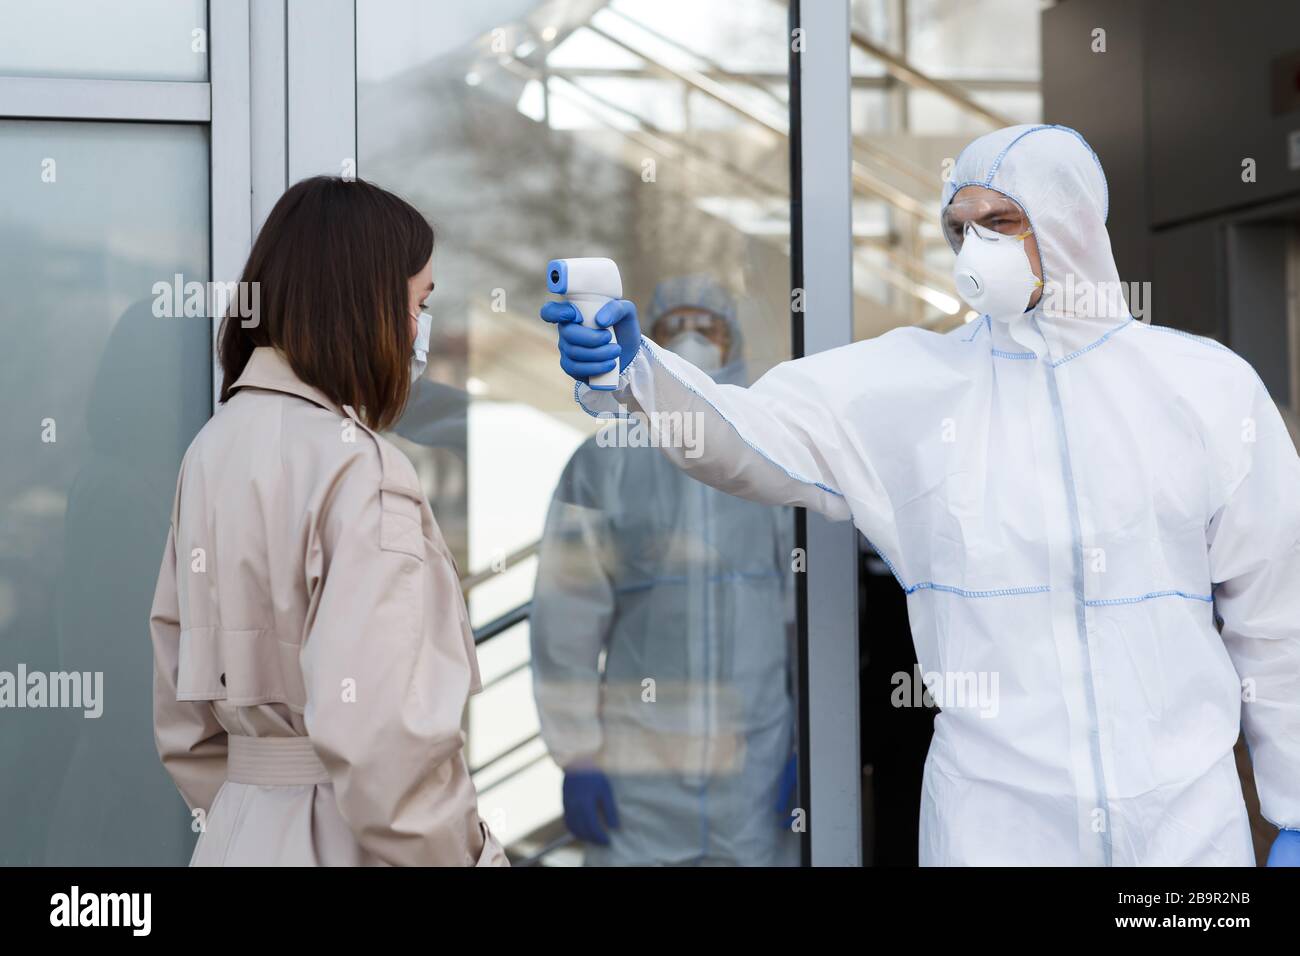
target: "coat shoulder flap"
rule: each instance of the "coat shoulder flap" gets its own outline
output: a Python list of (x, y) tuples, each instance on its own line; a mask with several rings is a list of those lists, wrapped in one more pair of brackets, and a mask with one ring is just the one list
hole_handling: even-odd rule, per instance
[(382, 509), (380, 539), (380, 549), (408, 554), (422, 562), (425, 557), (425, 531), (424, 512), (427, 505), (413, 465), (405, 455), (387, 440), (364, 424), (351, 406), (345, 406), (344, 411), (373, 441), (378, 452), (381, 469), (380, 500)]

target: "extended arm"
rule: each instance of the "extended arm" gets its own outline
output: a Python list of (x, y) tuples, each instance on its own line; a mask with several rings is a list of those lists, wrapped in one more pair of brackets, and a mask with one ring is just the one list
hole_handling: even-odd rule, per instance
[[(615, 342), (607, 329), (587, 329), (576, 321), (576, 311), (569, 303), (547, 303), (541, 316), (559, 325), (563, 368), (579, 380), (577, 399), (590, 413), (603, 417), (635, 416), (628, 426), (646, 429), (662, 452), (691, 476), (725, 492), (764, 504), (805, 506), (840, 521), (852, 514), (833, 463), (838, 452), (845, 451), (841, 429), (795, 361), (778, 366), (749, 388), (719, 384), (691, 364), (640, 335), (634, 304), (623, 300), (608, 304), (596, 320), (614, 328)], [(613, 391), (595, 391), (581, 381), (621, 363), (618, 387)]]

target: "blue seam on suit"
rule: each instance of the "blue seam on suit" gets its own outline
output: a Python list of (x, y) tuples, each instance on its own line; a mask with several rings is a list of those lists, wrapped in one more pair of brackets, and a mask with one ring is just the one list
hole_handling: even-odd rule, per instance
[(1228, 352), (1234, 354), (1231, 349), (1212, 339), (1182, 330), (1170, 327), (1150, 325), (1146, 323), (1141, 323), (1146, 327), (1154, 331), (1162, 332), (1179, 336), (1217, 350)]
[(1128, 605), (1165, 597), (1176, 597), (1209, 603), (1213, 603), (1213, 595), (1202, 595), (1173, 589), (1146, 593), (1142, 595), (1123, 598), (1099, 599), (1090, 599), (1083, 602), (1088, 606), (1105, 606)]
[(1095, 341), (1059, 359), (1049, 363), (1052, 368), (1057, 368), (1078, 357), (1098, 347), (1108, 341), (1112, 336), (1133, 324), (1135, 320), (1131, 317), (1107, 332)]
[(1030, 594), (1047, 593), (1051, 588), (1047, 585), (974, 591), (931, 582), (921, 582), (908, 588), (904, 587), (905, 593), (910, 594), (922, 590), (931, 590), (950, 593), (963, 598), (974, 599), (994, 597), (1016, 596)]
[(1054, 128), (1048, 124), (1039, 124), (1032, 127), (1018, 134), (998, 153), (990, 167), (983, 185), (988, 188), (992, 188), (992, 181), (1002, 163), (1004, 158), (1011, 148), (1022, 139), (1031, 134), (1046, 129)]
[(1041, 585), (1012, 588), (977, 591), (926, 581), (909, 586), (902, 578), (893, 562), (876, 545), (863, 535), (863, 538), (886, 566), (906, 595), (923, 590), (932, 590), (970, 599), (974, 599), (990, 597), (1017, 596), (1028, 594), (1045, 593), (1050, 590), (1049, 586)]

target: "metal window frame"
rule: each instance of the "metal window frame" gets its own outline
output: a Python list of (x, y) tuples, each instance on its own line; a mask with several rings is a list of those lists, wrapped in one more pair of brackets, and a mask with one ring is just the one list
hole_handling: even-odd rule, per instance
[[(251, 40), (250, 0), (224, 0), (209, 3), (211, 111), (210, 130), (210, 177), (211, 279), (215, 282), (238, 281), (250, 247), (252, 234), (251, 211)], [(215, 315), (212, 319), (212, 408), (214, 412), (222, 386), (216, 344), (221, 318)]]
[(286, 0), (252, 0), (250, 10), (250, 84), (252, 95), (250, 106), (251, 173), (251, 235), (255, 236), (275, 203), (288, 186), (287, 77)]
[[(807, 562), (802, 591), (802, 692), (801, 753), (811, 861), (813, 866), (860, 866), (862, 862), (862, 765), (860, 748), (858, 606), (858, 534), (851, 523), (833, 523), (816, 513), (806, 513), (802, 527)], [(797, 251), (796, 282), (804, 291), (801, 356), (852, 343), (853, 339), (852, 230), (852, 148), (850, 118), (850, 0), (792, 0), (791, 24), (802, 28), (805, 46), (797, 59), (797, 124), (797, 165), (792, 165), (794, 208), (792, 245)]]
[(210, 82), (192, 82), (19, 76), (0, 77), (0, 118), (11, 119), (86, 120), (107, 120), (185, 123), (207, 123), (210, 118)]

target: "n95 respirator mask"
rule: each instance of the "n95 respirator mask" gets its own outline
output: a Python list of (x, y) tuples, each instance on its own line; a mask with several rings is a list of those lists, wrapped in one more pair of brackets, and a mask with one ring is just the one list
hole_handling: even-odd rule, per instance
[(1023, 242), (1031, 233), (1008, 235), (993, 231), (974, 222), (967, 222), (964, 227), (963, 240), (954, 265), (954, 281), (958, 293), (974, 310), (993, 319), (1009, 322), (1026, 311), (1033, 293), (1042, 284), (1031, 269)]

